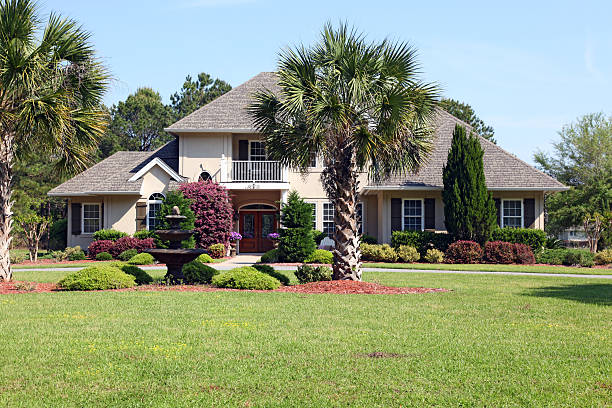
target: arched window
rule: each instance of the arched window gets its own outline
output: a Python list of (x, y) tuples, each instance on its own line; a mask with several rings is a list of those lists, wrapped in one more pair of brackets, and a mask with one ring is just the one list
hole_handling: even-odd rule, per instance
[(250, 205), (245, 205), (240, 207), (241, 210), (276, 210), (276, 207), (272, 205), (264, 204), (248, 204)]
[(161, 209), (162, 202), (166, 196), (160, 193), (154, 193), (148, 198), (147, 205), (148, 205), (147, 212), (147, 226), (148, 230), (153, 230), (157, 229), (158, 223), (157, 216)]
[(198, 181), (208, 181), (212, 180), (212, 176), (207, 171), (203, 171), (199, 176)]

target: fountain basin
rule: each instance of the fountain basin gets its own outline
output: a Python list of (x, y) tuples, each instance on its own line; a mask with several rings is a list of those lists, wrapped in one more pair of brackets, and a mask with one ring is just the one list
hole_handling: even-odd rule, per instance
[(161, 240), (168, 241), (178, 242), (180, 245), (180, 242), (189, 239), (193, 235), (193, 231), (187, 230), (157, 230), (156, 233)]
[(163, 248), (155, 248), (143, 251), (150, 254), (161, 263), (165, 263), (168, 269), (166, 277), (174, 282), (182, 280), (184, 281), (185, 277), (182, 271), (183, 265), (194, 260), (199, 256), (208, 252), (204, 249), (185, 249), (177, 248), (179, 249)]

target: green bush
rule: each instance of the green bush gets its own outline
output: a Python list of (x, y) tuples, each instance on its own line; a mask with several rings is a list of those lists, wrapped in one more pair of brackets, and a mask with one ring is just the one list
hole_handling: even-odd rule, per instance
[(399, 259), (404, 262), (410, 262), (408, 263), (416, 262), (420, 259), (420, 255), (416, 248), (412, 246), (406, 245), (402, 245), (395, 250)]
[(564, 265), (568, 266), (573, 265), (579, 265), (587, 267), (592, 266), (594, 262), (595, 255), (590, 252), (590, 251), (582, 249), (564, 249), (545, 249), (538, 252), (536, 256), (536, 262), (541, 263), (555, 265)]
[(603, 250), (597, 253), (594, 258), (594, 262), (599, 265), (603, 265), (612, 264), (612, 248), (611, 248)]
[(94, 265), (71, 273), (67, 275), (58, 282), (58, 287), (68, 290), (100, 290), (126, 288), (135, 286), (135, 280), (134, 276), (127, 274), (117, 267), (108, 265)]
[(305, 283), (323, 281), (332, 281), (332, 272), (330, 268), (325, 266), (313, 266), (304, 264), (306, 265), (300, 265), (294, 273), (296, 277), (301, 284)]
[(10, 263), (13, 264), (18, 264), (24, 262), (27, 258), (28, 257), (24, 254), (20, 254), (15, 252), (10, 252), (10, 257), (9, 255)]
[(269, 251), (268, 251), (262, 255), (259, 261), (261, 263), (275, 263), (279, 262), (279, 250), (277, 249), (273, 249)]
[(437, 249), (428, 249), (424, 257), (424, 260), (430, 263), (442, 263), (444, 259), (444, 252), (441, 251)]
[(134, 276), (136, 284), (140, 285), (145, 284), (153, 283), (153, 279), (147, 272), (135, 265), (123, 264), (120, 268), (123, 272), (128, 274)]
[(531, 247), (531, 248), (534, 253), (542, 249), (547, 242), (547, 238), (546, 234), (543, 230), (526, 228), (498, 228), (493, 231), (491, 241), (499, 241), (525, 244)]
[(80, 246), (77, 246), (73, 247), (69, 247), (64, 250), (65, 258), (71, 261), (85, 260), (86, 258), (84, 251), (82, 250)]
[(94, 241), (103, 240), (108, 240), (115, 241), (120, 238), (127, 236), (128, 236), (128, 234), (117, 230), (111, 229), (102, 229), (93, 233), (93, 239)]
[(182, 271), (185, 277), (187, 283), (192, 284), (209, 284), (214, 276), (219, 273), (217, 270), (196, 260), (195, 260), (184, 265)]
[(361, 243), (372, 244), (378, 244), (377, 238), (374, 237), (366, 234), (365, 234), (360, 237), (360, 241)]
[(64, 249), (67, 245), (67, 218), (61, 218), (63, 219), (54, 220), (51, 224), (49, 228), (49, 249), (56, 250)]
[(196, 260), (202, 263), (211, 263), (213, 262), (213, 258), (209, 256), (211, 255), (205, 254), (203, 254), (197, 257)]
[[(141, 239), (154, 238), (155, 248), (168, 248), (168, 241), (162, 241), (158, 236), (154, 230), (142, 230), (135, 232), (133, 235), (134, 238)], [(187, 246), (182, 246), (185, 247)]]
[(328, 235), (327, 234), (321, 231), (317, 230), (313, 230), (312, 232), (313, 238), (315, 242), (316, 246), (319, 246), (324, 238)]
[(130, 260), (133, 257), (138, 254), (138, 251), (135, 249), (129, 249), (120, 253), (117, 258), (122, 261), (126, 262)]
[(377, 262), (396, 262), (398, 258), (396, 251), (387, 244), (375, 244), (377, 245), (361, 243), (360, 248), (363, 260)]
[[(181, 191), (175, 190), (167, 192), (162, 202), (160, 210), (157, 213), (157, 229), (162, 230), (166, 230), (170, 228), (170, 223), (165, 217), (172, 214), (172, 210), (174, 206), (178, 207), (182, 216), (187, 217), (181, 221), (179, 225), (182, 230), (195, 230), (195, 215), (191, 207), (193, 200), (186, 198)], [(181, 248), (195, 248), (196, 238), (192, 235), (191, 237), (181, 242)], [(161, 241), (157, 235), (153, 236), (157, 248), (167, 248), (169, 244), (169, 241)]]
[(251, 266), (261, 272), (271, 276), (277, 279), (281, 282), (281, 284), (286, 286), (290, 284), (290, 279), (285, 275), (281, 273), (274, 270), (274, 268), (268, 265), (260, 264), (255, 264)]
[(154, 258), (151, 254), (143, 252), (135, 255), (128, 260), (128, 263), (132, 265), (151, 265), (155, 262)]
[(317, 249), (302, 262), (306, 263), (327, 264), (333, 264), (333, 252), (321, 249)]
[(277, 289), (280, 285), (279, 280), (271, 276), (261, 272), (254, 268), (249, 266), (246, 266), (223, 272), (217, 275), (212, 278), (212, 283), (215, 287), (254, 290), (270, 290)]
[(226, 254), (226, 248), (224, 244), (220, 243), (215, 243), (217, 244), (213, 244), (208, 247), (208, 252), (211, 257), (215, 259), (219, 259), (224, 257)]
[(107, 252), (101, 252), (97, 254), (95, 259), (98, 261), (106, 261), (111, 260), (113, 259), (111, 254)]
[(313, 236), (312, 224), (313, 218), (312, 205), (304, 202), (297, 192), (291, 191), (288, 196), (287, 203), (282, 206), (281, 211), (281, 223), (283, 227), (280, 231), (279, 246), (279, 259), (286, 262), (301, 262), (316, 250), (316, 245)]
[(449, 245), (453, 242), (453, 238), (450, 234), (442, 233), (437, 233), (430, 231), (393, 231), (391, 238), (391, 246), (398, 249), (400, 245), (407, 245), (415, 247), (421, 255), (424, 255), (428, 249), (437, 249), (443, 252), (447, 250)]

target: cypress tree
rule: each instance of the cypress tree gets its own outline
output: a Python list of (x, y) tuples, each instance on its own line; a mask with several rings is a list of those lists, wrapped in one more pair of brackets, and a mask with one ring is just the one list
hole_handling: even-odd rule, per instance
[(483, 161), (483, 151), (477, 136), (470, 134), (469, 138), (464, 127), (456, 125), (453, 134), (453, 138), (446, 165), (443, 170), (443, 177), (444, 189), (442, 195), (444, 204), (445, 222), (447, 230), (455, 239), (472, 240), (482, 244), (487, 241), (496, 225), (497, 216), (494, 201), (491, 194), (486, 188)]
[(279, 258), (287, 262), (303, 262), (317, 248), (313, 236), (312, 224), (313, 220), (312, 206), (302, 199), (296, 191), (291, 191), (288, 196), (287, 203), (281, 207), (281, 219), (282, 227), (280, 231), (279, 248)]

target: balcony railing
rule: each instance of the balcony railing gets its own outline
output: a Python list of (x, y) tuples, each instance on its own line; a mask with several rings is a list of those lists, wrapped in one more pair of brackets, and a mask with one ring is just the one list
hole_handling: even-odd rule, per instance
[(230, 163), (231, 168), (230, 172), (231, 178), (230, 182), (250, 182), (254, 183), (281, 182), (287, 182), (287, 178), (285, 168), (277, 161), (255, 161), (233, 160)]

